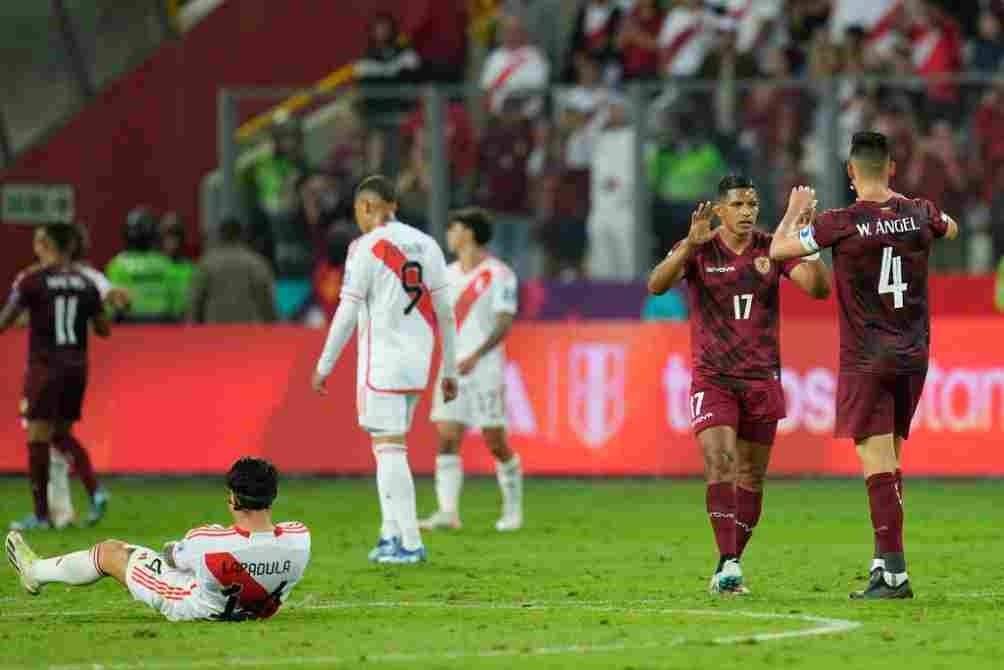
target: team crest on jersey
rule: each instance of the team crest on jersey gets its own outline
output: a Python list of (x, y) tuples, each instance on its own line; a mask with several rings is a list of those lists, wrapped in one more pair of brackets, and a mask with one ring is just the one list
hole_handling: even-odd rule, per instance
[(625, 414), (624, 400), (625, 394), (625, 366), (626, 353), (623, 345), (596, 343), (573, 346), (569, 352), (569, 422), (576, 435), (591, 449), (601, 448), (623, 425)]
[(766, 257), (760, 256), (762, 257), (757, 257), (754, 261), (754, 266), (758, 272), (764, 275), (768, 274), (771, 268), (771, 261)]

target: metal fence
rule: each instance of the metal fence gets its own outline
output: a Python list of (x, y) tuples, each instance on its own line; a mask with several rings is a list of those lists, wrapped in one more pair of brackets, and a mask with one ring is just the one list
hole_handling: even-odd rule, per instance
[[(497, 213), (498, 250), (525, 276), (591, 276), (628, 279), (640, 276), (686, 231), (695, 201), (712, 198), (721, 175), (738, 172), (749, 175), (760, 188), (762, 227), (770, 231), (780, 219), (788, 190), (798, 182), (816, 185), (822, 208), (843, 206), (853, 199), (844, 167), (853, 131), (876, 128), (892, 136), (899, 168), (893, 186), (907, 195), (930, 198), (962, 221), (967, 233), (957, 242), (939, 246), (933, 262), (942, 271), (987, 271), (1001, 252), (1000, 214), (1004, 201), (997, 195), (1004, 169), (1004, 80), (972, 77), (940, 80), (853, 78), (769, 81), (678, 81), (630, 84), (617, 90), (601, 87), (558, 87), (508, 98), (501, 104), (475, 89), (434, 87), (346, 88), (329, 95), (302, 116), (307, 164), (347, 183), (378, 170), (399, 179), (403, 218), (442, 239), (449, 208), (480, 203)], [(246, 110), (278, 102), (296, 90), (224, 89), (219, 94), (219, 174), (206, 177), (203, 192), (203, 216), (208, 234), (223, 214), (248, 215), (244, 174), (272, 154), (267, 131), (243, 143), (234, 134)]]

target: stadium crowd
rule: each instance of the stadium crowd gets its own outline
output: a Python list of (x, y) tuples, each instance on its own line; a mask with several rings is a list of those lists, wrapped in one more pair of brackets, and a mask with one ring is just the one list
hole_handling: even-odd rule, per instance
[[(968, 235), (936, 253), (933, 264), (940, 270), (989, 271), (1004, 252), (1004, 142), (1003, 82), (997, 79), (1004, 61), (1004, 0), (961, 3), (914, 0), (481, 0), (468, 3), (439, 3), (438, 31), (421, 25), (406, 33), (395, 16), (380, 13), (372, 18), (369, 47), (355, 64), (358, 100), (339, 122), (340, 135), (323, 160), (312, 165), (304, 149), (304, 131), (297, 119), (282, 119), (272, 127), (273, 150), (242, 171), (247, 240), (275, 272), (278, 318), (316, 321), (334, 312), (346, 250), (355, 233), (349, 197), (358, 178), (375, 170), (397, 175), (402, 219), (423, 229), (434, 180), (421, 96), (394, 95), (400, 88), (436, 81), (463, 92), (449, 99), (444, 120), (451, 206), (478, 204), (493, 212), (499, 224), (495, 251), (523, 277), (632, 279), (685, 234), (694, 202), (708, 197), (721, 175), (731, 172), (748, 173), (761, 188), (765, 222), (779, 221), (784, 195), (797, 183), (815, 183), (847, 157), (831, 155), (829, 146), (847, 147), (854, 131), (873, 128), (891, 136), (899, 169), (893, 186), (902, 192), (934, 200), (965, 223)], [(642, 119), (647, 129), (643, 163), (652, 206), (646, 217), (636, 212), (635, 125)], [(836, 98), (837, 136), (834, 144), (823, 99)], [(644, 83), (644, 118), (633, 107), (631, 83)], [(639, 253), (634, 241), (641, 226), (652, 240), (650, 252)]]

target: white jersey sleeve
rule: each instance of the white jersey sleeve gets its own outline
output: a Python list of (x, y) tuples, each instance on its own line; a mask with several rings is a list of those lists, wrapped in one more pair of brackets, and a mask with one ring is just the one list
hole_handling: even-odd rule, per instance
[(76, 267), (79, 272), (89, 279), (95, 284), (101, 298), (103, 302), (112, 288), (112, 284), (105, 274), (91, 266), (80, 262)]
[(494, 284), (492, 305), (493, 311), (497, 314), (501, 313), (515, 315), (518, 310), (518, 282), (514, 273), (506, 267), (499, 264), (500, 267), (495, 269), (496, 277)]

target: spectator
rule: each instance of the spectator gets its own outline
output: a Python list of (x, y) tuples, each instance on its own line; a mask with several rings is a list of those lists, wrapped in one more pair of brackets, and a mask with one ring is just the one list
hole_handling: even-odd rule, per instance
[(277, 321), (277, 313), (273, 291), (273, 275), (265, 258), (248, 247), (244, 242), (242, 226), (236, 219), (226, 219), (220, 225), (220, 244), (207, 252), (199, 262), (193, 285), (191, 322), (211, 324), (270, 323)]
[(420, 230), (426, 230), (428, 226), (427, 215), (432, 189), (432, 171), (426, 139), (427, 134), (424, 128), (420, 128), (412, 138), (404, 168), (400, 172), (397, 183), (399, 209), (402, 219)]
[[(986, 92), (973, 117), (973, 135), (976, 149), (970, 173), (983, 184), (981, 195), (985, 204), (991, 205), (997, 192), (1004, 186), (1004, 83), (998, 81)], [(997, 223), (993, 230), (1001, 229), (1000, 218), (993, 218)]]
[(653, 220), (660, 255), (666, 254), (675, 242), (685, 236), (690, 224), (690, 215), (696, 200), (712, 199), (714, 185), (727, 170), (727, 164), (720, 150), (710, 137), (710, 131), (706, 124), (711, 122), (693, 109), (686, 109), (673, 113), (664, 112), (660, 115), (657, 144), (650, 149), (647, 159), (649, 180), (654, 193)]
[(658, 37), (665, 17), (658, 0), (638, 0), (631, 11), (623, 20), (617, 40), (617, 48), (622, 52), (623, 76), (625, 80), (650, 80), (659, 78), (659, 56)]
[(129, 212), (123, 231), (125, 249), (113, 258), (106, 267), (106, 275), (112, 284), (127, 291), (131, 298), (130, 308), (122, 317), (124, 321), (153, 323), (174, 321), (177, 312), (171, 261), (157, 249), (157, 225), (153, 214), (146, 207), (138, 207)]
[(1004, 32), (1001, 25), (1001, 16), (991, 10), (983, 10), (980, 14), (978, 24), (978, 36), (972, 41), (969, 59), (969, 66), (971, 70), (981, 74), (992, 74), (998, 71), (1004, 61)]
[[(698, 77), (705, 80), (736, 79), (747, 79), (755, 77), (759, 69), (756, 59), (751, 53), (739, 51), (737, 33), (738, 23), (729, 16), (715, 18), (708, 21), (713, 27), (712, 40), (698, 72)], [(777, 76), (785, 73), (776, 73)]]
[[(904, 167), (905, 175), (903, 181), (907, 193), (913, 196), (926, 198), (936, 203), (944, 211), (954, 213), (964, 212), (966, 204), (966, 172), (951, 123), (943, 119), (932, 122), (929, 133), (917, 142), (915, 152), (908, 165)], [(962, 267), (964, 258), (962, 240), (952, 240), (937, 246), (932, 255), (935, 268), (946, 269), (953, 267)]]
[(360, 112), (368, 131), (367, 144), (367, 171), (372, 172), (396, 172), (396, 166), (389, 165), (387, 161), (398, 154), (397, 131), (404, 116), (412, 105), (410, 101), (398, 96), (392, 87), (399, 87), (416, 81), (421, 61), (406, 36), (402, 35), (393, 16), (386, 13), (378, 13), (370, 24), (369, 45), (365, 56), (355, 63), (355, 72), (362, 89), (362, 99), (359, 106)]
[[(590, 208), (587, 226), (588, 234), (589, 277), (600, 279), (630, 280), (636, 277), (640, 265), (636, 250), (638, 233), (635, 212), (635, 185), (636, 129), (630, 122), (629, 112), (623, 100), (613, 99), (600, 113), (601, 129), (593, 147), (590, 177)], [(650, 260), (646, 258), (642, 262), (646, 264)]]
[(995, 300), (995, 305), (998, 311), (1004, 314), (1004, 255), (1000, 259), (997, 270)]
[(944, 12), (934, 7), (926, 0), (906, 0), (905, 4), (908, 9), (908, 16), (911, 22), (908, 35), (913, 48), (913, 62), (918, 75), (935, 80), (927, 89), (927, 103), (932, 116), (944, 118), (955, 118), (958, 112), (959, 90), (954, 82), (936, 81), (940, 77), (954, 74), (962, 69), (962, 46), (961, 29), (958, 23)]
[(175, 298), (173, 302), (173, 317), (177, 320), (183, 320), (189, 312), (191, 288), (194, 271), (194, 265), (185, 254), (185, 238), (186, 232), (177, 212), (170, 212), (161, 219), (160, 228), (160, 245), (162, 253), (171, 261), (171, 281), (173, 285), (173, 293)]
[(297, 207), (296, 184), (310, 170), (304, 150), (304, 138), (301, 124), (295, 117), (279, 116), (272, 128), (272, 152), (260, 158), (247, 168), (241, 179), (250, 220), (250, 235), (252, 247), (264, 256), (272, 263), (276, 262), (275, 247), (276, 228), (284, 224), (285, 219), (294, 215)]
[[(577, 13), (571, 40), (570, 51), (574, 55), (587, 53), (597, 60), (601, 67), (603, 79), (608, 83), (614, 83), (620, 78), (621, 64), (621, 55), (617, 39), (618, 34), (623, 17), (623, 9), (613, 0), (586, 0)], [(573, 82), (577, 77), (576, 65), (571, 61), (566, 69), (564, 80)]]
[(737, 48), (740, 53), (760, 53), (766, 48), (779, 45), (780, 39), (777, 29), (783, 14), (784, 0), (758, 0), (754, 3), (747, 0), (718, 0), (721, 13), (730, 17), (737, 22)]
[(528, 43), (525, 29), (521, 20), (516, 14), (503, 17), (501, 45), (490, 53), (484, 65), (480, 82), (481, 87), (485, 94), (486, 107), (495, 115), (500, 115), (505, 104), (511, 98), (522, 100), (520, 112), (527, 117), (535, 116), (543, 106), (540, 92), (547, 86), (550, 69), (547, 59), (537, 47)]
[[(850, 27), (859, 27), (864, 30), (866, 43), (877, 54), (886, 53), (894, 36), (896, 28), (902, 24), (905, 18), (904, 0), (832, 0), (832, 12), (830, 16), (830, 39), (836, 44), (842, 44)], [(788, 4), (796, 6), (800, 4), (797, 0)], [(817, 1), (815, 4), (820, 6), (827, 3)]]
[[(446, 125), (444, 129), (448, 162), (450, 170), (450, 181), (453, 186), (452, 202), (457, 203), (467, 200), (473, 186), (474, 173), (477, 166), (478, 152), (476, 136), (473, 122), (462, 101), (452, 100), (446, 104)], [(419, 139), (425, 128), (425, 112), (424, 101), (420, 101), (419, 105), (404, 121), (401, 132), (406, 153), (410, 153), (412, 143)]]
[(322, 311), (324, 320), (329, 320), (333, 317), (339, 303), (342, 284), (344, 279), (345, 262), (347, 258), (349, 248), (356, 235), (351, 226), (347, 224), (331, 227), (326, 235), (325, 246), (325, 253), (318, 264), (313, 276), (314, 297), (317, 307)]
[(701, 67), (710, 46), (712, 36), (707, 27), (707, 19), (701, 0), (679, 0), (666, 16), (658, 38), (660, 69), (663, 75), (671, 77), (694, 77)]
[(529, 202), (528, 161), (532, 152), (534, 139), (532, 123), (523, 115), (523, 103), (515, 98), (508, 98), (501, 107), (499, 117), (485, 127), (479, 146), (479, 170), (481, 181), (476, 196), (477, 204), (493, 212), (496, 224), (493, 243), (495, 253), (515, 270), (520, 277), (527, 277), (530, 270), (529, 255)]

